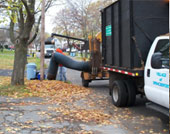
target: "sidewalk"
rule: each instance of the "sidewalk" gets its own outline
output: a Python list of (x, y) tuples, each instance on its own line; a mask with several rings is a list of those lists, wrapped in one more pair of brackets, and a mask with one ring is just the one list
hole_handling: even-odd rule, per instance
[[(127, 130), (123, 128), (123, 127), (116, 118), (114, 117), (118, 115), (113, 116), (110, 112), (110, 107), (108, 110), (108, 105), (100, 102), (105, 102), (106, 97), (99, 98), (102, 96), (97, 97), (96, 94), (90, 93), (93, 92), (89, 89), (83, 89), (80, 87), (71, 85), (70, 89), (63, 91), (62, 86), (56, 90), (56, 97), (44, 98), (35, 97), (29, 98), (17, 99), (8, 97), (4, 97), (0, 96), (0, 134), (14, 134), (18, 133), (23, 134), (79, 134), (114, 134), (112, 133), (119, 134), (132, 134)], [(72, 90), (73, 94), (68, 95)], [(76, 89), (76, 88), (80, 88), (80, 91)]]

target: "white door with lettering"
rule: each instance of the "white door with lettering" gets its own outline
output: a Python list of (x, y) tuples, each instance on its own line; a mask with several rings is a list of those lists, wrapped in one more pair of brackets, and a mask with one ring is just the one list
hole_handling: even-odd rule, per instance
[[(145, 68), (145, 88), (144, 86), (146, 96), (149, 100), (156, 103), (161, 105), (162, 106), (169, 108), (169, 39), (159, 39), (159, 41), (157, 41), (157, 44), (153, 44), (153, 45), (157, 45), (155, 46), (157, 47), (151, 46), (155, 48), (155, 49), (151, 51), (150, 55), (148, 55), (148, 57)], [(162, 54), (162, 68), (158, 69), (154, 69), (151, 65), (151, 58), (154, 52), (155, 53), (157, 52), (161, 52)]]

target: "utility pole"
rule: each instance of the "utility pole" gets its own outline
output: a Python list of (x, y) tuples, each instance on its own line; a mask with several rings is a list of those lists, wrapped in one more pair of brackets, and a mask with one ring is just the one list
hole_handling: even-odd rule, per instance
[(41, 19), (41, 55), (40, 62), (41, 60), (40, 73), (40, 79), (43, 80), (44, 80), (44, 52), (45, 38), (45, 0), (42, 0), (42, 4)]

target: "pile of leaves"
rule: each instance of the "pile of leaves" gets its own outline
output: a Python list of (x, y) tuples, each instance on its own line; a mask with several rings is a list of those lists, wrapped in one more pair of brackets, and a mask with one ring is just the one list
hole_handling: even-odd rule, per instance
[(63, 98), (66, 102), (68, 99), (70, 103), (71, 100), (69, 99), (74, 99), (72, 98), (74, 95), (74, 98), (82, 98), (80, 97), (84, 96), (84, 97), (90, 93), (90, 90), (83, 87), (66, 83), (59, 81), (48, 81), (46, 80), (41, 82), (41, 81), (36, 80), (34, 81), (30, 81), (26, 82), (26, 84), (27, 88), (31, 90), (33, 96), (45, 97), (49, 97), (55, 99), (58, 103), (59, 101), (60, 103), (61, 97), (63, 102)]
[(60, 121), (61, 122), (64, 120), (88, 123), (89, 122), (95, 122), (96, 124), (100, 124), (105, 125), (112, 124), (110, 120), (108, 120), (112, 117), (110, 115), (106, 114), (101, 110), (90, 108), (90, 105), (86, 104), (83, 104), (87, 106), (82, 106), (76, 105), (76, 102), (86, 99), (86, 101), (88, 100), (88, 96), (91, 94), (93, 94), (91, 90), (92, 89), (82, 87), (77, 85), (73, 85), (71, 84), (65, 83), (58, 81), (42, 81), (44, 82), (38, 81), (29, 81), (27, 84), (27, 88), (31, 89), (32, 95), (35, 96), (46, 97), (50, 97), (50, 100), (49, 98), (48, 103), (53, 104), (57, 104), (61, 107), (53, 108), (55, 107), (49, 107), (49, 110), (54, 112), (59, 113), (62, 115), (62, 118), (56, 118), (56, 121)]

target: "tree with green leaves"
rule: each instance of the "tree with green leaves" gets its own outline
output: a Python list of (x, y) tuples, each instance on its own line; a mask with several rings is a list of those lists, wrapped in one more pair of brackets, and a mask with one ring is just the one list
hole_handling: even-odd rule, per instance
[[(38, 34), (41, 17), (40, 10), (41, 12), (41, 0), (0, 0), (0, 10), (1, 10), (6, 13), (10, 21), (10, 28), (9, 26), (10, 36), (11, 41), (15, 46), (15, 51), (14, 64), (11, 82), (12, 85), (24, 85), (24, 77), (25, 67), (27, 63), (27, 50), (29, 45), (33, 42), (37, 35)], [(47, 10), (52, 4), (52, 2), (55, 0), (46, 0), (46, 4), (45, 8), (46, 12)]]

